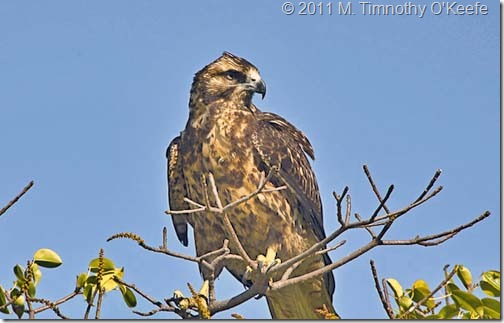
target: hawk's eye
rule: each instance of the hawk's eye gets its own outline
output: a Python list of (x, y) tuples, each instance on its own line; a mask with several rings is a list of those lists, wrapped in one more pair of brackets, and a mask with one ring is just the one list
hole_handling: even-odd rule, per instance
[(229, 70), (224, 73), (226, 78), (229, 80), (233, 81), (234, 80), (241, 82), (244, 78), (244, 77), (242, 73), (235, 70)]

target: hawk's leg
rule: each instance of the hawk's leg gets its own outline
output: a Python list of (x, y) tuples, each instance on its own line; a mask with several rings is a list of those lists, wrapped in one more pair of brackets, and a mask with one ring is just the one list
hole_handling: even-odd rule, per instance
[(258, 264), (258, 268), (261, 272), (265, 272), (269, 271), (272, 267), (281, 263), (280, 259), (276, 258), (276, 249), (272, 247), (268, 247), (266, 254), (266, 256), (262, 255), (258, 255), (256, 259)]
[[(258, 265), (257, 269), (263, 274), (267, 273), (270, 269), (282, 262), (279, 258), (276, 258), (276, 248), (268, 247), (266, 255), (259, 254), (256, 259)], [(253, 276), (254, 270), (248, 265), (244, 274), (242, 278), (242, 281), (246, 286), (248, 282), (253, 281)]]

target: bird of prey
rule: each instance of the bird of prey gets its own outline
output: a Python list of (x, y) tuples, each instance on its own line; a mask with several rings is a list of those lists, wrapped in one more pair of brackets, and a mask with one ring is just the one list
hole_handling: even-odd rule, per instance
[[(184, 198), (204, 204), (205, 196), (201, 181), (202, 176), (212, 173), (223, 205), (233, 202), (255, 191), (260, 181), (272, 168), (276, 168), (265, 187), (270, 189), (285, 185), (287, 189), (262, 193), (230, 210), (228, 216), (241, 243), (251, 258), (273, 251), (277, 258), (285, 260), (299, 254), (325, 237), (321, 201), (317, 182), (307, 156), (314, 160), (313, 148), (304, 134), (285, 119), (273, 113), (263, 112), (252, 103), (253, 96), (256, 92), (264, 97), (267, 88), (257, 68), (245, 59), (224, 51), (224, 54), (195, 74), (190, 92), (189, 116), (185, 129), (171, 141), (166, 153), (168, 161), (168, 185), (169, 205), (171, 210), (187, 210), (194, 206), (186, 202)], [(315, 310), (325, 306), (334, 313), (332, 302), (334, 290), (334, 277), (331, 271), (322, 276), (267, 293), (266, 298), (272, 318), (321, 319)], [(227, 235), (222, 217), (213, 212), (171, 215), (176, 233), (183, 246), (188, 246), (188, 222), (193, 228), (196, 252), (201, 255), (220, 248)], [(329, 256), (325, 254), (309, 257), (294, 271), (291, 277), (315, 270), (331, 263)], [(246, 263), (237, 261), (225, 264), (232, 275), (241, 280), (246, 269)], [(237, 253), (236, 246), (230, 243), (231, 252)], [(207, 273), (200, 267), (204, 278)]]

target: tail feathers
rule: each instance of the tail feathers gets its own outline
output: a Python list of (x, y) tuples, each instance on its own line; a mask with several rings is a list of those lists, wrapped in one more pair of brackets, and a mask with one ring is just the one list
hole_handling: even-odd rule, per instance
[(331, 301), (331, 297), (328, 292), (322, 279), (319, 278), (286, 287), (274, 292), (268, 293), (267, 297), (267, 301), (270, 312), (273, 319), (323, 319), (324, 315), (317, 312), (317, 310), (321, 310), (325, 307), (331, 313), (336, 313)]

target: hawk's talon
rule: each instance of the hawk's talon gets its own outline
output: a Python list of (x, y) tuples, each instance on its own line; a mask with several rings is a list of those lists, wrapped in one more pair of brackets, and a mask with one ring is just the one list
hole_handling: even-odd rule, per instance
[(282, 263), (281, 259), (277, 258), (267, 267), (266, 272), (268, 272), (276, 266)]
[(252, 267), (248, 266), (247, 266), (245, 271), (243, 275), (242, 276), (242, 281), (241, 279), (242, 284), (246, 286), (248, 285), (247, 282), (252, 280), (252, 275), (253, 271)]
[(275, 258), (276, 256), (276, 252), (273, 248), (269, 247), (266, 252), (266, 256), (262, 255), (263, 254), (258, 255), (256, 259), (258, 266), (259, 267), (257, 267), (260, 272), (265, 273), (269, 272), (273, 267), (281, 263), (281, 261), (279, 258)]

